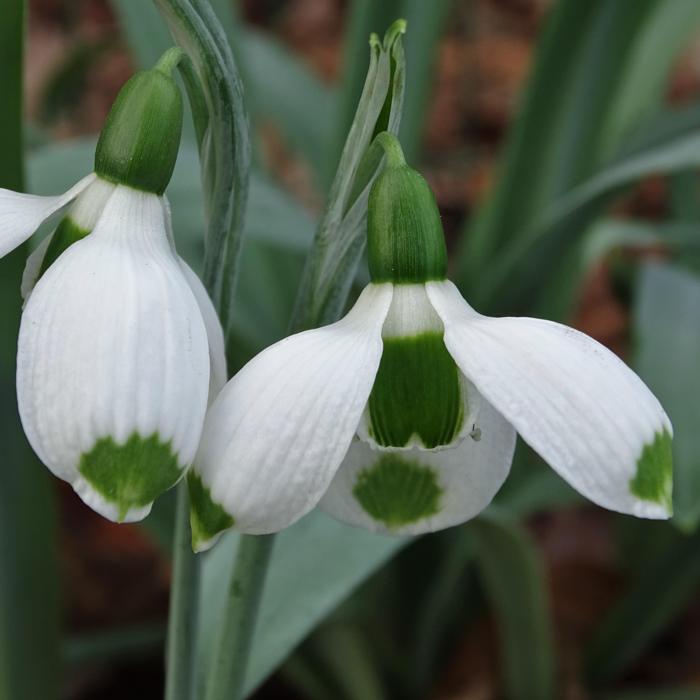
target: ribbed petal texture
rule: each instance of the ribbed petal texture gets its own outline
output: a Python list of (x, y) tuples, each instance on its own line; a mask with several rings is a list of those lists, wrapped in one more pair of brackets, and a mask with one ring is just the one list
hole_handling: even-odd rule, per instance
[(609, 509), (648, 518), (667, 518), (670, 513), (671, 468), (670, 457), (671, 424), (661, 405), (640, 379), (617, 356), (589, 337), (571, 328), (552, 322), (529, 318), (492, 318), (481, 316), (468, 306), (451, 282), (426, 284), (430, 299), (445, 325), (445, 343), (460, 369), (492, 405), (510, 421), (528, 444), (540, 454), (558, 473), (587, 498)]
[(350, 313), (342, 320), (329, 326), (291, 336), (265, 350), (245, 366), (229, 383), (211, 407), (194, 467), (213, 500), (234, 518), (237, 529), (254, 534), (274, 532), (291, 524), (311, 509), (324, 493), (349, 446), (368, 398), (378, 367), (382, 350), (381, 329), (392, 298), (392, 285), (368, 285)]
[[(169, 449), (178, 474), (191, 463), (197, 448), (207, 403), (209, 380), (209, 362), (206, 330), (197, 302), (168, 243), (160, 197), (117, 186), (92, 234), (71, 246), (41, 278), (27, 302), (19, 337), (17, 390), (22, 421), (31, 445), (52, 472), (73, 484), (84, 499), (104, 515), (113, 519), (136, 519), (146, 514), (151, 505), (134, 492), (134, 502), (141, 504), (125, 512), (123, 503), (115, 503), (113, 494), (86, 482), (80, 461), (98, 445), (111, 440), (116, 446), (126, 446), (134, 435)], [(132, 491), (151, 486), (146, 472), (142, 483), (136, 478)]]

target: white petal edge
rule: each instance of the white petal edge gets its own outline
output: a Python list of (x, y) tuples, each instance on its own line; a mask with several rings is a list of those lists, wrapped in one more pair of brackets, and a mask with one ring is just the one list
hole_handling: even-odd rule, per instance
[(45, 255), (55, 232), (55, 231), (45, 237), (32, 253), (27, 258), (21, 281), (21, 295), (25, 305), (29, 297), (38, 280)]
[(19, 193), (5, 189), (0, 189), (0, 258), (4, 256), (29, 239), (45, 220), (72, 201), (98, 177), (93, 173), (81, 180), (64, 194), (56, 196), (42, 196)]
[(341, 320), (331, 325), (291, 336), (268, 348), (250, 361), (227, 385), (213, 404), (208, 414), (199, 451), (193, 467), (209, 490), (213, 501), (223, 507), (235, 520), (235, 529), (252, 534), (276, 532), (292, 524), (315, 506), (327, 488), (350, 445), (374, 382), (382, 351), (381, 330), (392, 299), (392, 284), (369, 285), (365, 288), (351, 311)]
[(593, 502), (611, 510), (652, 519), (668, 518), (670, 514), (664, 505), (638, 498), (629, 490), (643, 449), (654, 441), (655, 436), (665, 430), (672, 434), (670, 421), (658, 401), (637, 375), (609, 350), (583, 333), (557, 323), (531, 318), (493, 318), (480, 315), (469, 306), (452, 282), (427, 283), (428, 295), (445, 327), (445, 343), (460, 369), (517, 430), (526, 442), (570, 484)]
[[(474, 421), (481, 434), (478, 441), (467, 435), (454, 449), (426, 450), (418, 448), (399, 450), (374, 449), (360, 438), (355, 440), (328, 490), (319, 504), (320, 508), (333, 517), (348, 524), (376, 532), (397, 535), (416, 535), (431, 532), (460, 524), (476, 516), (488, 506), (508, 475), (512, 461), (516, 438), (516, 431), (494, 408), (478, 395), (475, 388), (470, 385), (467, 390), (472, 394), (470, 403), (478, 407)], [(358, 485), (358, 478), (366, 477), (383, 456), (390, 453), (401, 459), (433, 471), (441, 492), (438, 512), (404, 525), (391, 526), (369, 514), (362, 506), (354, 492)]]
[[(209, 406), (227, 383), (228, 376), (226, 353), (225, 336), (218, 315), (209, 295), (200, 278), (191, 268), (185, 260), (178, 255), (179, 260), (182, 270), (199, 306), (206, 327), (209, 345), (210, 369)], [(172, 220), (171, 206), (167, 197), (163, 196), (161, 200), (165, 219), (167, 237), (173, 254), (177, 255)]]
[(228, 378), (224, 332), (213, 304), (202, 282), (198, 276), (183, 259), (179, 258), (180, 266), (198, 304), (206, 329), (209, 347), (210, 367), (209, 404), (211, 404), (226, 384)]
[[(71, 246), (40, 279), (26, 304), (19, 336), (17, 386), (20, 414), (27, 437), (39, 457), (54, 474), (72, 483), (83, 499), (106, 517), (115, 519), (114, 504), (107, 503), (86, 484), (78, 469), (81, 456), (92, 449), (98, 439), (109, 437), (121, 445), (136, 431), (145, 439), (156, 433), (163, 442), (171, 441), (171, 448), (183, 468), (191, 463), (198, 445), (207, 404), (209, 372), (207, 335), (199, 307), (167, 240), (159, 197), (117, 186), (92, 234)], [(148, 506), (133, 509), (118, 519), (133, 520), (146, 514)]]
[(79, 475), (71, 484), (76, 493), (86, 505), (103, 517), (114, 522), (125, 523), (137, 522), (142, 520), (150, 514), (152, 507), (152, 503), (145, 505), (147, 506), (130, 508), (126, 513), (122, 513), (118, 507), (113, 503), (107, 500), (85, 479)]

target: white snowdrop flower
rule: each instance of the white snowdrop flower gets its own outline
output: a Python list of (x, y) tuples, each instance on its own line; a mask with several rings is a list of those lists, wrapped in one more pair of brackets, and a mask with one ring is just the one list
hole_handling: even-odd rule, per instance
[(42, 462), (57, 476), (69, 482), (84, 501), (103, 516), (118, 521), (139, 520), (148, 514), (155, 498), (178, 481), (195, 458), (210, 393), (224, 384), (223, 334), (212, 305), (199, 279), (176, 254), (170, 232), (170, 211), (163, 193), (171, 177), (179, 145), (182, 121), (182, 98), (171, 74), (173, 55), (170, 51), (154, 69), (136, 74), (121, 90), (99, 139), (94, 172), (60, 197), (38, 197), (0, 190), (0, 254), (5, 254), (31, 236), (46, 218), (70, 204), (61, 222), (28, 259), (22, 284), (25, 303), (18, 344), (17, 391), (21, 421), (30, 443)]
[(451, 526), (472, 518), (487, 506), (509, 473), (517, 433), (576, 490), (606, 508), (647, 518), (668, 518), (671, 511), (671, 423), (656, 398), (624, 363), (598, 342), (564, 325), (532, 318), (489, 318), (474, 311), (446, 277), (447, 260), (443, 232), (435, 200), (425, 180), (405, 164), (398, 142), (386, 133), (379, 137), (387, 153), (387, 165), (371, 190), (368, 217), (368, 258), (372, 280), (347, 316), (335, 324), (291, 336), (260, 353), (231, 380), (211, 406), (190, 478), (194, 543), (199, 550), (210, 545), (222, 529), (233, 526), (246, 533), (269, 533), (290, 525), (316, 505), (342, 521), (380, 532), (417, 534)]

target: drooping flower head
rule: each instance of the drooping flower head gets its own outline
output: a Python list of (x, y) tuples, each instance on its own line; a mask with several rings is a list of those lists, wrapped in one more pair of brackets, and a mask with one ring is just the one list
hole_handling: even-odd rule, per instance
[(197, 449), (209, 395), (210, 380), (221, 385), (225, 379), (222, 332), (201, 282), (177, 255), (170, 230), (170, 211), (164, 192), (174, 168), (181, 135), (182, 99), (171, 72), (179, 50), (170, 50), (154, 69), (138, 73), (125, 84), (112, 108), (97, 145), (94, 172), (60, 197), (37, 197), (0, 190), (0, 255), (8, 252), (32, 235), (49, 216), (70, 204), (56, 228), (29, 257), (23, 280), (24, 307), (18, 346), (17, 395), (23, 427), (35, 452), (53, 473), (71, 483), (84, 502), (112, 520), (138, 520), (147, 514), (154, 499), (181, 478)]
[(667, 518), (671, 511), (671, 425), (663, 409), (641, 380), (614, 354), (584, 334), (557, 323), (529, 318), (490, 318), (475, 312), (446, 278), (447, 258), (439, 211), (426, 181), (405, 163), (398, 141), (386, 133), (378, 137), (388, 156), (370, 194), (368, 217), (368, 256), (371, 281), (347, 316), (335, 324), (289, 337), (260, 353), (231, 380), (210, 408), (190, 479), (195, 547), (204, 548), (227, 526), (251, 533), (273, 532), (289, 525), (317, 505), (344, 522), (382, 532), (416, 534), (456, 525), (476, 515), (487, 506), (509, 473), (517, 433), (574, 488), (603, 507), (648, 518)]

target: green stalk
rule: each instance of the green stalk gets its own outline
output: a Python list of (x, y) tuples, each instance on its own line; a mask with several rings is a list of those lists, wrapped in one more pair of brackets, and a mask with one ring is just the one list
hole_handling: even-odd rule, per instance
[(173, 566), (168, 626), (166, 657), (166, 700), (190, 700), (195, 697), (196, 671), (195, 657), (198, 610), (197, 601), (198, 597), (201, 567), (197, 556), (193, 552), (191, 546), (191, 532), (189, 522), (189, 500), (186, 480), (183, 479), (178, 486), (178, 497), (175, 521), (175, 535), (173, 547)]
[[(153, 0), (181, 49), (173, 49), (169, 56), (178, 61), (188, 94), (198, 141), (207, 220), (204, 283), (214, 303), (227, 339), (231, 328), (231, 307), (243, 230), (243, 220), (247, 199), (250, 163), (250, 142), (241, 82), (236, 65), (223, 29), (207, 0)], [(187, 700), (195, 697), (196, 674), (195, 670), (196, 620), (199, 604), (200, 558), (192, 553), (187, 487), (184, 481), (180, 487), (176, 517), (176, 531), (173, 559), (173, 579), (168, 634), (166, 700)], [(248, 657), (246, 651), (241, 662), (243, 668)], [(181, 50), (188, 56), (180, 63)], [(248, 649), (249, 643), (243, 642), (242, 649)], [(253, 610), (251, 626), (256, 618)]]
[[(236, 206), (237, 216), (233, 223), (228, 214), (229, 210), (215, 205), (225, 195), (243, 205), (247, 188), (230, 166), (223, 169), (215, 167), (222, 154), (234, 152), (238, 167), (247, 175), (249, 146), (244, 119), (237, 119), (233, 109), (233, 133), (226, 129), (225, 116), (232, 114), (231, 107), (241, 101), (234, 99), (235, 84), (221, 100), (221, 109), (205, 115), (200, 93), (213, 98), (218, 97), (219, 75), (237, 80), (237, 72), (222, 32), (205, 0), (155, 0), (169, 24), (175, 38), (188, 51), (193, 70), (183, 61), (184, 75), (200, 136), (205, 125), (221, 138), (214, 138), (216, 148), (208, 149), (206, 139), (200, 143), (204, 174), (205, 191), (213, 189), (219, 197), (212, 195), (208, 201), (209, 227), (206, 256), (219, 274), (207, 274), (205, 265), (205, 281), (227, 330), (235, 259), (238, 249), (242, 207)], [(214, 651), (205, 689), (206, 700), (236, 700), (241, 697), (259, 609), (274, 542), (274, 535), (241, 536), (232, 572), (220, 635)], [(370, 70), (367, 102), (372, 102), (370, 110), (365, 104), (351, 131), (345, 160), (352, 159), (353, 168), (343, 167), (344, 174), (331, 199), (342, 220), (357, 173), (356, 169), (377, 130), (397, 131), (403, 92), (403, 58), (400, 40), (405, 25), (400, 22), (391, 27), (383, 46), (375, 37), (372, 50), (374, 70)], [(182, 596), (173, 598), (169, 650), (171, 681), (183, 693), (191, 689), (191, 675), (181, 676), (177, 666), (182, 661), (192, 669), (187, 646), (180, 637), (186, 626), (184, 610), (195, 601), (193, 590), (183, 585)], [(300, 303), (292, 327), (300, 324), (302, 316), (315, 326), (323, 322), (319, 300), (323, 288), (315, 278), (307, 290), (309, 305), (314, 302), (319, 313), (310, 312), (305, 303)], [(320, 261), (314, 268), (330, 274), (328, 261), (320, 260), (329, 242), (318, 236), (309, 258)], [(339, 305), (332, 315), (339, 316), (355, 267), (350, 264), (341, 275), (345, 281)], [(360, 236), (361, 226), (355, 225), (345, 237)], [(387, 123), (378, 129), (378, 121), (387, 106)], [(176, 566), (174, 574), (176, 590), (182, 573)], [(178, 525), (182, 523), (185, 513), (178, 512)], [(378, 65), (381, 80), (377, 83), (376, 76)], [(227, 231), (230, 241), (221, 239)], [(306, 302), (303, 289), (299, 296)], [(221, 66), (216, 57), (225, 59)]]
[(213, 661), (205, 700), (239, 700), (242, 696), (246, 670), (250, 654), (258, 613), (275, 538), (275, 534), (259, 536), (245, 535), (240, 538), (224, 614), (224, 622)]
[[(376, 37), (372, 41), (370, 67), (359, 106), (347, 138), (325, 215), (308, 256), (305, 278), (300, 286), (295, 310), (290, 326), (290, 333), (336, 320), (342, 312), (365, 235), (364, 218), (357, 221), (347, 213), (356, 206), (355, 214), (365, 208), (368, 184), (379, 168), (380, 158), (366, 172), (362, 172), (362, 162), (377, 131), (388, 130), (394, 134), (398, 131), (404, 87), (403, 55), (400, 38), (405, 28), (404, 22), (397, 22), (389, 29), (383, 45)], [(241, 697), (258, 611), (275, 536), (243, 536), (239, 540), (237, 557), (233, 569), (223, 626), (208, 681), (206, 700), (236, 700)], [(387, 122), (380, 125), (385, 106), (388, 106)], [(358, 179), (363, 185), (356, 191)], [(329, 292), (327, 280), (331, 280)]]

